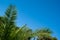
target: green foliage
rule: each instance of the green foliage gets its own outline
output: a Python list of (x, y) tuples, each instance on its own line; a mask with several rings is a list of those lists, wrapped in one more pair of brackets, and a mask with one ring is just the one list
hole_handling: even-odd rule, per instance
[(16, 18), (17, 14), (16, 16), (17, 12), (15, 6), (11, 5), (7, 8), (7, 9), (4, 16), (0, 17), (0, 40), (31, 40), (29, 39), (33, 38), (37, 36), (39, 38), (36, 40), (50, 40), (48, 39), (52, 40), (56, 40), (58, 39), (51, 36), (52, 33), (50, 29), (43, 28), (43, 29), (38, 30), (34, 32), (33, 33), (32, 29), (28, 28), (26, 24), (21, 27), (17, 27), (15, 23)]

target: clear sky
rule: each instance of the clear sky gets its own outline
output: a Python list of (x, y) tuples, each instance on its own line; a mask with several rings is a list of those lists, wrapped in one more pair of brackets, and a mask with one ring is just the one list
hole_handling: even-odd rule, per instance
[(54, 32), (54, 37), (55, 35), (58, 39), (59, 40), (60, 40), (59, 37), (60, 39), (60, 0), (0, 0), (0, 14), (1, 16), (4, 15), (5, 10), (6, 10), (9, 5), (9, 4), (13, 4), (16, 5), (17, 11), (18, 11), (16, 24), (19, 26), (22, 26), (23, 24), (27, 24), (30, 28), (34, 30), (38, 28), (38, 29), (42, 27), (46, 27), (45, 26), (49, 28)]

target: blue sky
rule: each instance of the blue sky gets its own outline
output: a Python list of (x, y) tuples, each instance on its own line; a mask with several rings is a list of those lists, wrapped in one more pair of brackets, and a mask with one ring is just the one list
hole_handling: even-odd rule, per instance
[(42, 27), (47, 27), (51, 29), (54, 33), (54, 37), (55, 35), (58, 39), (59, 40), (60, 36), (60, 0), (0, 0), (0, 14), (1, 16), (4, 15), (5, 10), (6, 10), (10, 3), (11, 4), (16, 5), (17, 11), (18, 12), (17, 17), (17, 21), (16, 22), (17, 26), (22, 26), (23, 24), (27, 24), (30, 28), (34, 30), (37, 29), (41, 28)]

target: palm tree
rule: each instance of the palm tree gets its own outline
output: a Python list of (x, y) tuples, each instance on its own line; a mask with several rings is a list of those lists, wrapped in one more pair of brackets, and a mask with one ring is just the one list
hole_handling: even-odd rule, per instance
[(6, 14), (2, 17), (0, 17), (0, 30), (3, 30), (1, 31), (0, 32), (0, 39), (3, 40), (30, 40), (32, 36), (32, 30), (26, 27), (26, 25), (24, 25), (20, 28), (15, 25), (16, 13), (17, 13), (15, 7), (15, 6), (10, 5), (5, 13)]
[[(5, 15), (2, 17), (0, 17), (0, 30), (4, 30), (0, 32), (0, 36), (1, 40), (10, 40), (14, 39), (16, 37), (13, 38), (11, 35), (12, 31), (16, 31), (17, 30), (17, 26), (15, 24), (16, 15), (16, 11), (15, 6), (10, 5), (6, 12), (5, 11)], [(18, 30), (19, 30), (19, 29), (18, 28)], [(3, 34), (2, 35), (2, 33), (3, 33)]]
[(50, 29), (46, 28), (43, 28), (41, 29), (36, 32), (38, 39), (39, 40), (51, 40), (51, 33), (52, 33)]

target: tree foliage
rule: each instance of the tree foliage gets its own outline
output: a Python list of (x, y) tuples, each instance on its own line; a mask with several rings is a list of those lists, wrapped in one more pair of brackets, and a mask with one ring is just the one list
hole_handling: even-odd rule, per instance
[[(15, 23), (16, 18), (17, 14), (16, 16), (17, 12), (16, 7), (12, 5), (10, 5), (7, 9), (4, 16), (0, 16), (0, 40), (31, 40), (29, 39), (34, 38), (37, 36), (38, 37), (37, 40), (57, 40), (57, 38), (51, 36), (51, 32), (52, 34), (51, 30), (44, 28), (46, 29), (41, 29), (34, 32), (33, 33), (32, 29), (28, 28), (26, 24), (21, 27), (17, 27)], [(34, 40), (35, 40), (36, 39), (34, 39)]]

